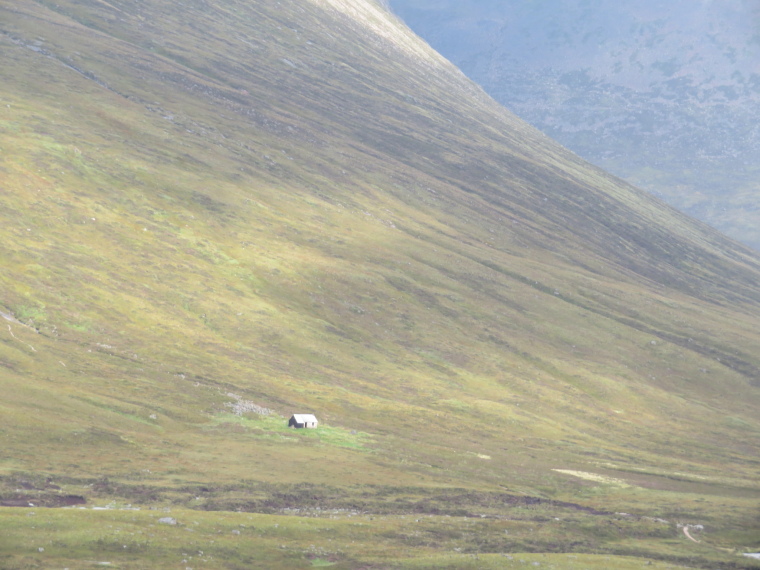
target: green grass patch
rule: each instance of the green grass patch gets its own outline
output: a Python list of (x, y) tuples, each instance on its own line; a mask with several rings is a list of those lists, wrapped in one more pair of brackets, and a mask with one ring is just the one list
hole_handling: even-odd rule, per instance
[(322, 423), (315, 429), (297, 429), (288, 426), (288, 419), (277, 414), (261, 415), (252, 414), (248, 415), (238, 415), (230, 413), (223, 413), (212, 416), (212, 425), (227, 428), (231, 426), (239, 426), (244, 434), (251, 437), (340, 447), (352, 449), (366, 449), (365, 445), (372, 441), (372, 436), (367, 433), (339, 427), (327, 426)]

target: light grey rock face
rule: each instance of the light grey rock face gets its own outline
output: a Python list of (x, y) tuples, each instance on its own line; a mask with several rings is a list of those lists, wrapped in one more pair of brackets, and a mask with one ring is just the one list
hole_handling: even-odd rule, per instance
[(760, 0), (467, 0), (390, 0), (390, 7), (434, 47), (504, 105), (590, 161), (657, 194), (679, 208), (760, 250)]

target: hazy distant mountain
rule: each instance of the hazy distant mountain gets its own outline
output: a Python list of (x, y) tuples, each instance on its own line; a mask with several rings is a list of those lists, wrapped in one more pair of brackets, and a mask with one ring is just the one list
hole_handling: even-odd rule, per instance
[(391, 0), (390, 5), (411, 27), (503, 104), (588, 160), (665, 198), (671, 204), (714, 225), (728, 234), (760, 249), (760, 3), (753, 0), (698, 1), (690, 0), (661, 1), (569, 0), (519, 1)]

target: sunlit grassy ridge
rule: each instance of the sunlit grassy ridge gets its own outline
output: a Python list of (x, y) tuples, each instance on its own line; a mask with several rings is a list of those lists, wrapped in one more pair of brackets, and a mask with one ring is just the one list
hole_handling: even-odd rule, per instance
[[(715, 521), (715, 531), (738, 532), (751, 526), (757, 489), (760, 262), (754, 254), (575, 158), (498, 107), (384, 12), (361, 2), (226, 2), (7, 2), (2, 5), (0, 92), (1, 245), (0, 374), (3, 388), (0, 468), (6, 476), (3, 499), (57, 494), (43, 484), (18, 488), (19, 477), (72, 478), (70, 492), (93, 502), (115, 496), (197, 506), (195, 485), (221, 490), (209, 507), (233, 505), (221, 489), (244, 481), (335, 486), (352, 498), (358, 485), (499, 491), (578, 503), (601, 511)], [(315, 412), (325, 428), (313, 434), (293, 433), (282, 426), (292, 412)], [(631, 487), (610, 488), (554, 469), (582, 472), (626, 481)], [(273, 410), (276, 416), (232, 415), (239, 398)], [(719, 543), (727, 547), (752, 547), (735, 536)], [(464, 505), (476, 515), (483, 506), (467, 499)], [(85, 487), (105, 478), (117, 487)], [(141, 491), (117, 486), (140, 480)], [(355, 9), (382, 21), (354, 18)]]

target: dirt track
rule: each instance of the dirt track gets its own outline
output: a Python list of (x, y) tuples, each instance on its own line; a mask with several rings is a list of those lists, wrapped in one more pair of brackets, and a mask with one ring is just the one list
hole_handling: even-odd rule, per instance
[(700, 541), (693, 538), (690, 534), (688, 528), (688, 526), (684, 526), (683, 529), (683, 531), (687, 538), (697, 543), (701, 542)]

